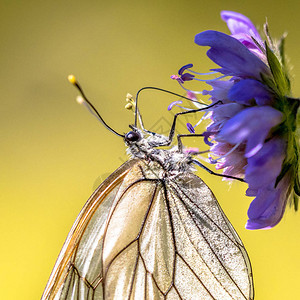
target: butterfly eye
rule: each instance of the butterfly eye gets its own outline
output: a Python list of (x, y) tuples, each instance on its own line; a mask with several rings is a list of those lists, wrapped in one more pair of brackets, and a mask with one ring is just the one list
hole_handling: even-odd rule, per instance
[(125, 140), (128, 142), (136, 142), (140, 140), (141, 139), (141, 135), (137, 132), (135, 131), (132, 131), (128, 132), (125, 136)]

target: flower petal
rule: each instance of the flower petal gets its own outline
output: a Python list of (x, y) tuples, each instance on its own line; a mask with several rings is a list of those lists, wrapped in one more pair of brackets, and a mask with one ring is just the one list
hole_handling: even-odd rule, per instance
[(242, 142), (246, 142), (246, 150), (245, 157), (249, 157), (256, 154), (261, 148), (264, 142), (268, 135), (271, 128), (277, 125), (282, 121), (283, 115), (280, 111), (268, 106), (264, 106), (258, 107), (253, 107), (247, 108), (242, 111), (238, 113), (232, 118), (225, 123), (216, 139), (226, 141), (231, 144), (237, 144)]
[(245, 176), (245, 180), (248, 184), (250, 189), (260, 189), (265, 187), (271, 184), (275, 184), (276, 179), (280, 173), (285, 156), (286, 152), (286, 142), (282, 139), (278, 138), (274, 138), (269, 141), (265, 143), (260, 151), (253, 156), (248, 159), (248, 165), (246, 169)]
[(228, 103), (226, 104), (220, 105), (214, 108), (212, 114), (212, 118), (214, 122), (224, 122), (224, 121), (229, 119), (236, 115), (238, 113), (242, 111), (245, 107), (242, 105), (238, 103)]
[(254, 197), (257, 195), (258, 190), (254, 189), (251, 189), (249, 188), (247, 189), (245, 194), (247, 195), (245, 196)]
[(230, 11), (222, 11), (221, 14), (221, 18), (226, 22), (229, 29), (233, 35), (243, 33), (247, 34), (254, 37), (256, 39), (260, 41), (261, 41), (261, 38), (256, 28), (251, 21), (251, 20), (242, 14), (236, 12)]
[(195, 36), (195, 43), (201, 46), (209, 46), (212, 48), (207, 51), (207, 56), (213, 61), (217, 64), (223, 68), (218, 71), (226, 75), (235, 76), (239, 76), (245, 78), (253, 78), (260, 79), (260, 74), (263, 73), (268, 75), (270, 72), (269, 68), (255, 55), (248, 50), (247, 47), (234, 38), (227, 35), (223, 33), (216, 31), (209, 30), (200, 33)]
[(220, 100), (225, 103), (227, 99), (227, 103), (228, 101), (228, 93), (234, 83), (234, 81), (222, 80), (218, 80), (214, 81), (210, 81), (206, 83), (210, 85), (213, 87), (213, 90), (203, 90), (203, 95), (211, 95), (213, 102), (216, 98), (216, 102)]
[[(240, 177), (244, 176), (244, 166), (248, 163), (244, 156), (244, 148), (240, 146), (233, 151), (232, 152), (233, 146), (228, 143), (219, 142), (214, 144), (211, 148), (211, 152), (216, 156), (218, 161), (216, 165), (216, 169), (224, 169), (222, 174), (233, 176)], [(216, 163), (216, 159), (210, 158), (211, 162)]]
[(260, 59), (265, 62), (267, 62), (266, 56), (264, 52), (262, 50), (265, 46), (264, 47), (263, 41), (257, 41), (257, 43), (255, 42), (254, 41), (251, 36), (243, 33), (238, 34), (230, 35), (234, 38), (238, 40), (244, 45), (254, 54)]
[(254, 99), (258, 105), (271, 105), (273, 101), (273, 96), (266, 86), (260, 82), (256, 80), (252, 79), (244, 79), (234, 84), (233, 87), (229, 90), (228, 97), (231, 101), (234, 101), (242, 104), (249, 105), (253, 104), (251, 100)]
[(286, 205), (290, 192), (290, 174), (286, 174), (284, 178), (281, 180), (276, 189), (268, 187), (269, 188), (261, 189), (259, 190), (255, 199), (251, 203), (249, 208), (248, 213), (249, 220), (247, 221), (246, 228), (251, 230), (256, 229), (266, 229), (271, 228), (278, 224), (282, 217), (284, 213)]

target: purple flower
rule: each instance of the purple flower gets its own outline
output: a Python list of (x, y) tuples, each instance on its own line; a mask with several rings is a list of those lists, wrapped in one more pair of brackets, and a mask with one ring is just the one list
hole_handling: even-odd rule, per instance
[[(215, 164), (217, 169), (222, 169), (224, 174), (243, 178), (248, 185), (246, 196), (256, 197), (250, 205), (248, 212), (249, 219), (246, 226), (247, 229), (264, 229), (274, 227), (281, 219), (284, 213), (287, 202), (292, 198), (296, 210), (300, 193), (299, 170), (299, 119), (297, 115), (300, 100), (290, 98), (290, 87), (283, 51), (283, 44), (276, 49), (266, 29), (265, 34), (270, 44), (263, 41), (256, 28), (248, 18), (237, 12), (223, 11), (220, 16), (227, 24), (231, 32), (231, 36), (220, 32), (210, 30), (197, 34), (195, 38), (195, 43), (201, 46), (210, 46), (207, 56), (221, 68), (213, 68), (210, 73), (200, 73), (193, 70), (193, 64), (186, 65), (178, 71), (181, 86), (188, 80), (204, 81), (211, 86), (211, 90), (202, 89), (196, 93), (210, 96), (211, 103), (221, 103), (210, 108), (210, 116), (211, 122), (204, 133), (205, 141), (211, 148), (211, 162)], [(213, 75), (219, 72), (221, 76), (213, 79), (199, 79), (206, 75)], [(187, 128), (192, 132), (196, 127), (189, 123)], [(212, 139), (213, 143), (209, 142), (208, 138)]]
[(244, 168), (247, 163), (247, 161), (244, 155), (244, 149), (243, 145), (240, 145), (234, 149), (234, 147), (228, 143), (224, 142), (219, 142), (212, 145), (211, 152), (220, 157), (226, 156), (226, 159), (223, 159), (216, 161), (211, 158), (212, 163), (216, 163), (216, 170), (224, 169), (223, 174), (238, 177), (242, 177), (244, 174)]
[(249, 218), (246, 225), (246, 229), (268, 229), (273, 227), (279, 223), (284, 213), (286, 205), (289, 200), (291, 192), (292, 186), (290, 185), (292, 177), (290, 172), (288, 172), (275, 188), (273, 184), (260, 189), (255, 193), (256, 198), (252, 201), (248, 210), (248, 216)]
[(222, 68), (216, 69), (212, 69), (225, 75), (236, 76), (244, 78), (249, 78), (260, 79), (262, 74), (270, 75), (270, 71), (266, 64), (254, 54), (244, 45), (236, 39), (221, 32), (210, 30), (197, 34), (195, 37), (195, 43), (201, 46), (208, 46), (212, 47), (207, 52), (207, 56), (214, 62)]
[[(262, 43), (262, 40), (256, 28), (253, 24), (250, 19), (243, 15), (239, 13), (231, 11), (222, 11), (221, 14), (221, 18), (226, 22), (229, 29), (234, 37), (236, 36), (243, 35), (248, 37), (247, 40), (251, 41), (251, 45), (253, 42), (252, 37), (256, 39), (258, 41)], [(241, 43), (246, 44), (248, 44), (243, 42), (245, 41), (239, 39)]]
[(234, 83), (234, 81), (229, 81), (219, 80), (215, 80), (217, 81), (212, 81), (208, 83), (213, 87), (213, 90), (203, 90), (202, 93), (204, 95), (210, 95), (213, 102), (214, 103), (220, 100), (224, 103), (228, 103), (231, 102), (228, 97), (228, 93), (229, 91), (232, 87)]
[(228, 91), (228, 98), (232, 101), (246, 105), (252, 106), (253, 99), (255, 100), (256, 104), (260, 106), (265, 105), (269, 105), (273, 104), (274, 96), (273, 98), (272, 92), (267, 86), (260, 82), (256, 80), (250, 79), (246, 79), (240, 81), (235, 84), (233, 88)]
[(247, 158), (251, 157), (257, 153), (263, 146), (265, 141), (269, 135), (271, 129), (282, 122), (283, 117), (281, 112), (271, 107), (267, 106), (258, 107), (257, 105), (252, 107), (246, 108), (241, 111), (228, 120), (220, 129), (216, 138), (218, 140), (225, 141), (233, 145), (243, 143), (246, 145), (245, 150), (245, 157)]
[(231, 36), (240, 41), (244, 45), (253, 53), (263, 60), (267, 61), (264, 53), (263, 54), (264, 44), (262, 40), (261, 37), (256, 28), (250, 20), (245, 16), (239, 13), (230, 11), (221, 11), (221, 18), (226, 22), (228, 27), (231, 32)]

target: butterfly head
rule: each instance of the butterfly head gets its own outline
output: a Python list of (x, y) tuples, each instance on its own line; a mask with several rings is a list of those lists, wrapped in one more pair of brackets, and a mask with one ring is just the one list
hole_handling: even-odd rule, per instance
[(125, 134), (124, 139), (127, 144), (136, 143), (134, 142), (139, 142), (142, 138), (142, 137), (141, 133), (135, 130), (132, 130)]

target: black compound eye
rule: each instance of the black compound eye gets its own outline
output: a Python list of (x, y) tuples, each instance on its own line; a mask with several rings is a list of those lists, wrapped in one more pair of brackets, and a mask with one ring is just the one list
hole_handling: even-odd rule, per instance
[(141, 135), (137, 132), (135, 131), (131, 131), (126, 134), (125, 135), (125, 140), (129, 142), (136, 142), (140, 140), (141, 139)]

